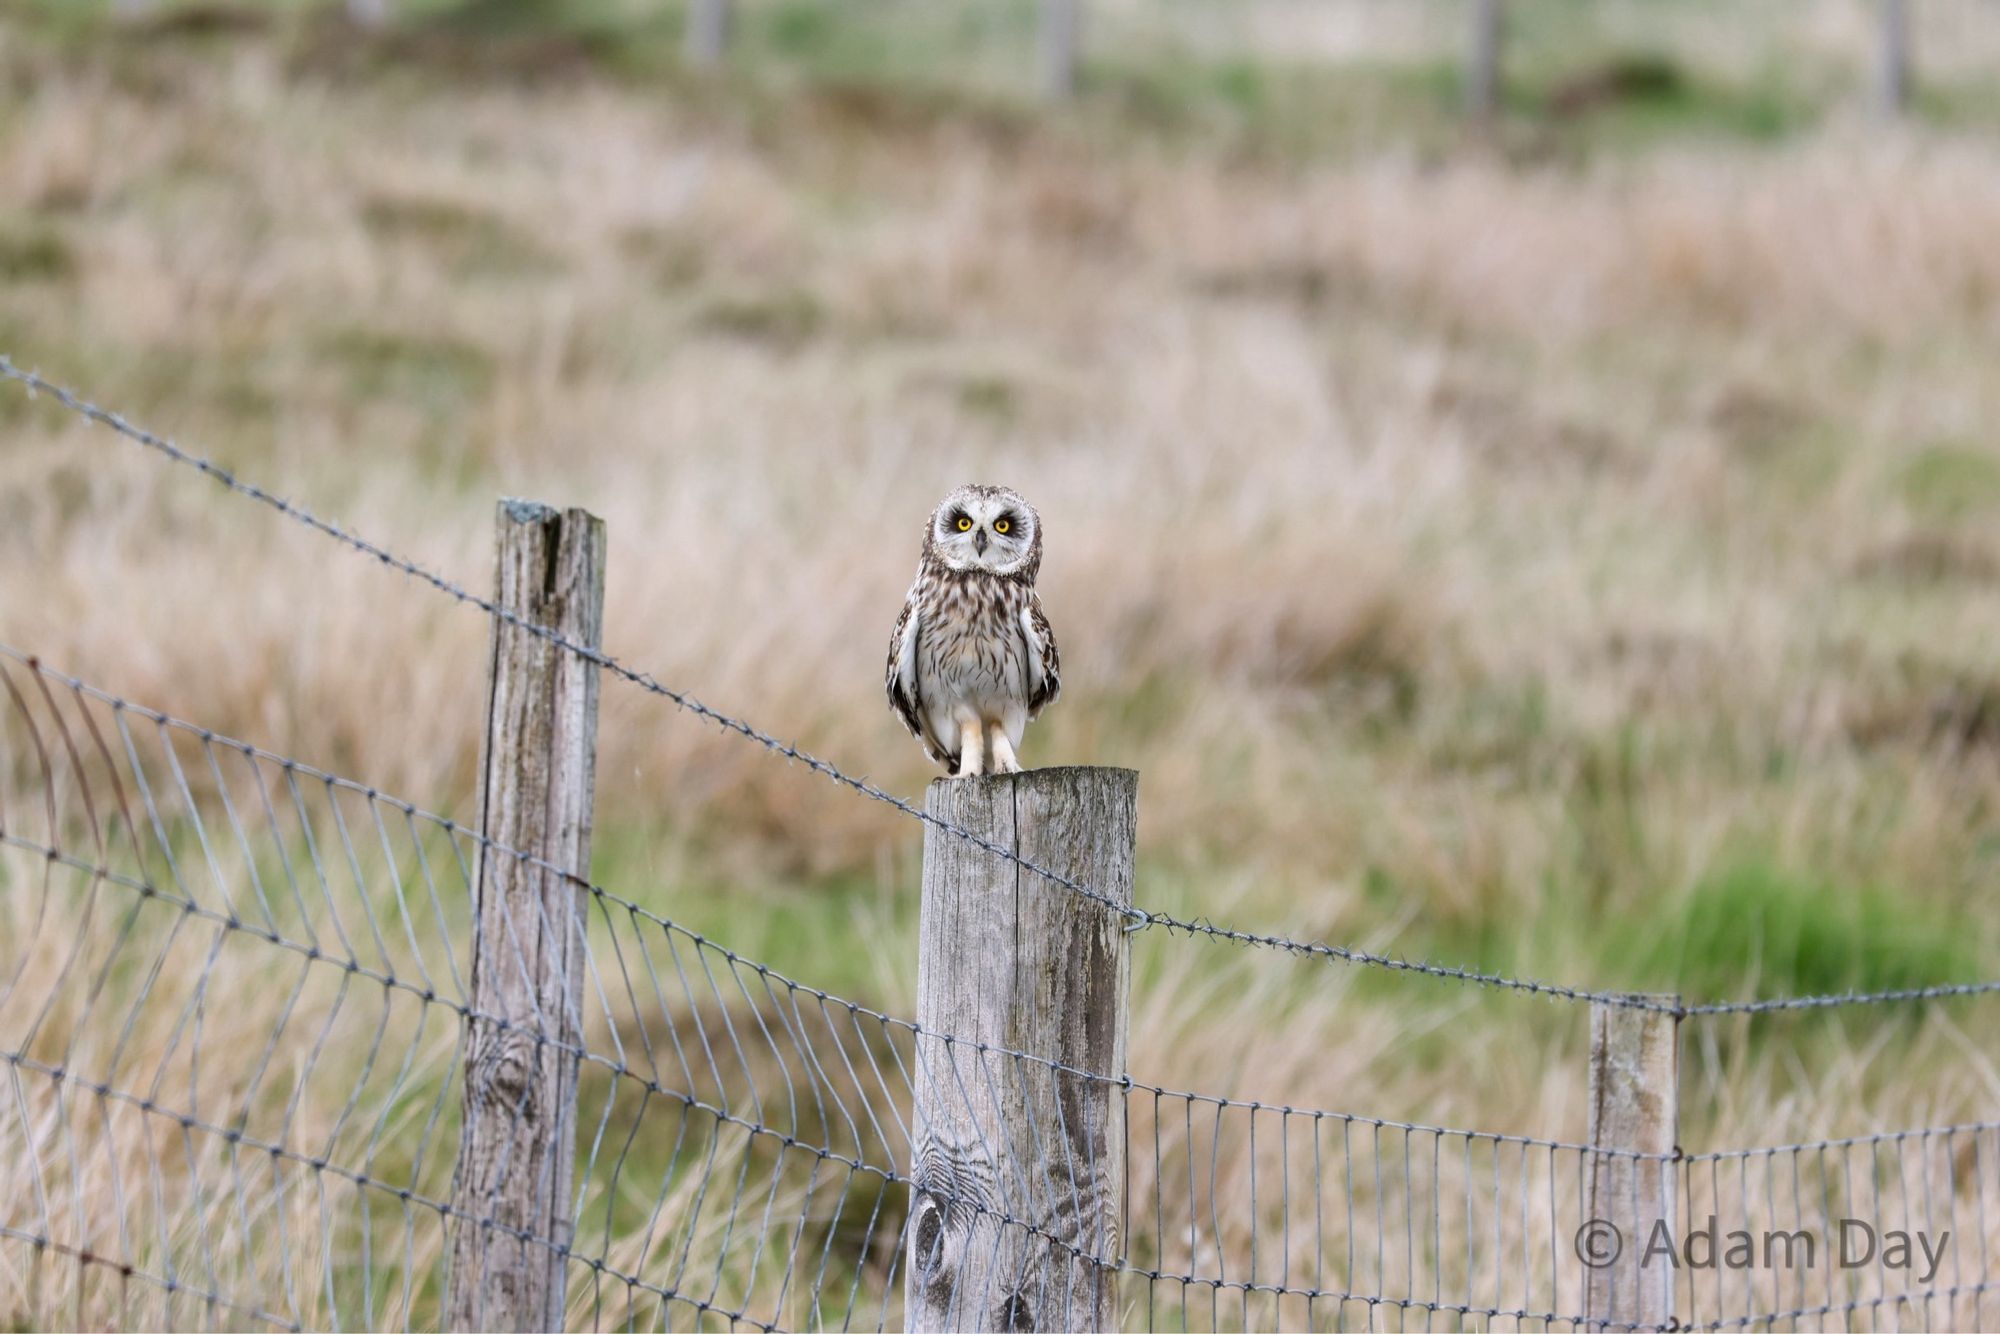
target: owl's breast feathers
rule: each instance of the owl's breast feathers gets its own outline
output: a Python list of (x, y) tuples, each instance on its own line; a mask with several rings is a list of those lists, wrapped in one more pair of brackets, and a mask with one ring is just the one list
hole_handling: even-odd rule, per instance
[(928, 562), (911, 588), (891, 638), (885, 681), (890, 705), (935, 761), (956, 765), (957, 728), (952, 716), (953, 707), (966, 704), (995, 719), (1018, 708), (1015, 718), (1036, 716), (1059, 692), (1059, 658), (1050, 626), (1028, 579), (979, 571), (957, 571)]

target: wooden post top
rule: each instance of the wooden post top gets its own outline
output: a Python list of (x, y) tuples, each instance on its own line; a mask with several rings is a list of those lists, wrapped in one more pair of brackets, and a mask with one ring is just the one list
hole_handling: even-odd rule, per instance
[(1056, 788), (1096, 781), (1108, 781), (1135, 788), (1140, 774), (1136, 770), (1114, 766), (1056, 765), (1023, 770), (1017, 773), (1005, 774), (955, 776), (939, 776), (930, 782), (931, 789), (956, 785), (966, 785), (975, 791), (1009, 785), (1030, 785)]

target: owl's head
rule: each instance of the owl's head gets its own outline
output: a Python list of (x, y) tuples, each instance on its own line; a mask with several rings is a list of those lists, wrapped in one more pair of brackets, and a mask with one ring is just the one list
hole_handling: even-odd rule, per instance
[(952, 491), (932, 514), (926, 533), (925, 556), (959, 572), (979, 571), (1034, 580), (1042, 552), (1038, 513), (1019, 495), (1008, 488), (969, 484)]

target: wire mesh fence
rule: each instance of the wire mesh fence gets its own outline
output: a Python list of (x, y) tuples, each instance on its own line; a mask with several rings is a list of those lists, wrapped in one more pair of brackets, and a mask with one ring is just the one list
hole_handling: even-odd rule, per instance
[[(466, 1006), (478, 858), (517, 855), (384, 794), (108, 696), (9, 650), (0, 653), (0, 760), (10, 778), (0, 816), (6, 931), (0, 1039), (12, 1094), (0, 1116), (0, 1172), (25, 1312), (37, 1322), (176, 1327), (236, 1316), (292, 1327), (436, 1325), (452, 1228), (480, 1223), (450, 1209), (468, 1032), (496, 1021)], [(937, 1103), (973, 1104), (1014, 1080), (1107, 1081), (1017, 1053), (975, 1048), (793, 982), (592, 886), (579, 1082), (580, 1168), (570, 1235), (521, 1239), (566, 1258), (575, 1325), (899, 1326), (918, 1086)], [(1546, 1320), (1574, 1304), (1575, 1269), (1555, 1243), (1574, 1212), (1582, 1148), (1204, 1097), (1120, 1080), (1131, 1168), (1125, 1237), (1077, 1245), (1059, 1203), (1092, 1174), (1021, 1143), (981, 1145), (985, 1161), (1033, 1164), (961, 1199), (926, 1183), (943, 1207), (981, 1210), (1063, 1253), (1079, 1282), (1115, 1282), (1133, 1312), (1189, 1327), (1350, 1321), (1375, 1307)]]
[(1989, 1221), (2000, 1125), (1970, 1124), (1786, 1146), (1693, 1155), (1682, 1169), (1684, 1212), (1676, 1274), (1685, 1320), (1692, 1325), (1808, 1327), (1829, 1324), (1981, 1330), (1994, 1311), (1992, 1256), (2000, 1237)]
[[(0, 654), (1, 888), (7, 912), (0, 1034), (9, 1087), (0, 1109), (0, 1192), (14, 1305), (25, 1320), (121, 1328), (251, 1322), (300, 1327), (436, 1326), (453, 1228), (451, 1198), (469, 1030), (496, 1021), (467, 1008), (472, 889), (480, 856), (518, 856), (390, 796), (106, 695), (9, 649)], [(568, 1235), (519, 1239), (564, 1259), (574, 1327), (899, 1327), (911, 1241), (914, 1095), (971, 1103), (996, 1085), (1028, 1078), (1104, 1082), (1018, 1053), (977, 1049), (794, 982), (592, 886), (579, 1063), (580, 1172)], [(939, 1200), (1030, 1234), (1071, 1262), (1045, 1272), (1114, 1285), (1127, 1324), (1195, 1328), (1587, 1326), (1578, 1231), (1588, 1219), (1587, 1168), (1605, 1149), (1191, 1094), (1120, 1079), (1127, 1172), (1122, 1234), (1083, 1245), (1064, 1230), (1060, 1200), (1091, 1175), (1025, 1144), (985, 1145), (988, 1160), (1034, 1164), (992, 1190)], [(1820, 1248), (1846, 1243), (1840, 1220), (1958, 1241), (1942, 1274), (1875, 1264), (1728, 1268), (1726, 1237), (1714, 1267), (1675, 1270), (1687, 1321), (1803, 1323), (1878, 1309), (1925, 1324), (1979, 1323), (1992, 1276), (1986, 1194), (2000, 1190), (2000, 1128), (1976, 1125), (1692, 1157), (1611, 1154), (1675, 1176), (1687, 1233), (1713, 1214), (1752, 1234), (1802, 1233)]]
[[(1018, 1258), (950, 1296), (956, 1323), (1046, 1327), (1079, 1288), (1109, 1293), (1117, 1324), (1182, 1328), (1633, 1328), (1592, 1303), (1594, 1180), (1663, 1183), (1671, 1257), (1663, 1259), (1679, 1326), (1981, 1325), (1993, 1303), (2000, 1127), (1984, 1122), (1728, 1152), (1648, 1153), (1179, 1091), (930, 1030), (790, 979), (607, 889), (373, 788), (132, 703), (0, 646), (0, 1264), (0, 1317), (29, 1326), (438, 1327), (445, 1319), (453, 1246), (477, 1228), (562, 1270), (571, 1328), (904, 1327), (906, 1283), (932, 1283), (977, 1247)], [(454, 1203), (474, 1054), (496, 1039), (575, 1066), (577, 1170), (566, 1223), (534, 1233)], [(1410, 976), (1685, 1018), (1987, 995), (2000, 983), (1950, 982), (1886, 993), (1683, 1003), (1508, 977), (1105, 904), (1127, 923)], [(576, 1010), (509, 1021), (472, 1004), (474, 967), (541, 967), (527, 938), (476, 939), (482, 868), (495, 859), (527, 866), (573, 891), (576, 922), (541, 921), (542, 933), (581, 932)], [(1085, 900), (1103, 897), (585, 647), (558, 646)], [(1116, 1167), (1067, 1155), (1055, 1126), (994, 1127), (982, 1111), (1029, 1084), (1051, 1090), (1057, 1107), (1116, 1106)], [(505, 621), (506, 611), (58, 390), (70, 408)], [(938, 1142), (966, 1113), (984, 1135), (941, 1166)], [(1754, 1263), (1731, 1264), (1736, 1231), (1748, 1236)], [(0, 358), (0, 376), (53, 389)]]
[[(467, 1008), (473, 942), (469, 910), (479, 857), (517, 855), (382, 794), (89, 691), (13, 655), (0, 664), (10, 706), (0, 735), (13, 784), (0, 819), (8, 929), (0, 1037), (14, 1088), (3, 1132), (9, 1236), (156, 1288), (149, 1301), (95, 1284), (75, 1288), (79, 1323), (181, 1326), (211, 1307), (302, 1326), (435, 1324), (451, 1226), (451, 1194), (465, 1058), (473, 1032), (500, 1022)], [(677, 1323), (712, 1312), (752, 1324), (883, 1323), (895, 1265), (912, 1048), (908, 1027), (792, 983), (599, 891), (590, 891), (585, 1015), (539, 1017), (528, 1037), (543, 1044), (577, 1017), (582, 1168), (571, 1235), (521, 1239), (565, 1255), (585, 1323)], [(44, 1283), (36, 1312), (60, 1320), (69, 1285)]]
[[(516, 855), (386, 795), (94, 691), (10, 650), (0, 656), (7, 797), (0, 819), (8, 925), (0, 1035), (13, 1093), (0, 1124), (8, 1235), (35, 1251), (34, 1317), (96, 1325), (188, 1325), (228, 1312), (298, 1327), (435, 1324), (451, 1227), (450, 1199), (469, 1029), (495, 1021), (466, 1007), (472, 888), (480, 855)], [(915, 1093), (968, 1105), (1013, 1080), (1104, 1081), (1016, 1053), (975, 1048), (802, 986), (592, 887), (579, 1084), (581, 1164), (572, 1234), (528, 1240), (567, 1257), (576, 1324), (898, 1325)], [(1191, 1326), (1379, 1303), (1465, 1312), (1562, 1310), (1556, 1215), (1500, 1209), (1501, 1195), (1571, 1200), (1580, 1149), (1202, 1097), (1118, 1080), (1133, 1152), (1124, 1247), (1078, 1256), (1049, 1207), (1090, 1175), (1075, 1164), (1038, 1162), (1033, 1145), (983, 1145), (985, 1159), (1037, 1164), (975, 1200), (940, 1196), (944, 1206), (984, 1209), (1134, 1288), (1127, 1300)], [(1448, 1276), (1436, 1261), (1448, 1233), (1464, 1253), (1490, 1234), (1487, 1258)], [(1502, 1250), (1522, 1260), (1520, 1288), (1499, 1273)]]

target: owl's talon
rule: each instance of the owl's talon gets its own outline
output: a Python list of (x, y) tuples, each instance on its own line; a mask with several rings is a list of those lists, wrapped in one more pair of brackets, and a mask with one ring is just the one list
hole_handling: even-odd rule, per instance
[(1021, 773), (1021, 766), (1013, 750), (1011, 742), (1004, 727), (996, 725), (992, 728), (991, 741), (991, 772), (999, 774)]

